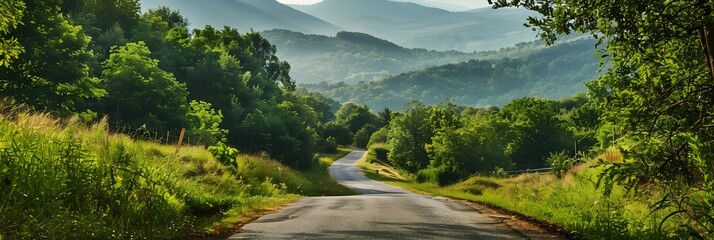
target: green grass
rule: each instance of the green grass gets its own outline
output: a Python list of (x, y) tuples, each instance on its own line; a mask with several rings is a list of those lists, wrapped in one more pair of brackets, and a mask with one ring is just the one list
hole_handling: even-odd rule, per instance
[[(322, 195), (348, 193), (344, 189), (333, 188), (336, 183), (327, 181), (327, 164), (340, 156), (327, 154), (314, 169), (303, 174), (264, 157), (243, 155), (238, 157), (239, 168), (224, 166), (202, 147), (185, 146), (176, 154), (176, 147), (145, 141), (136, 141), (125, 135), (108, 133), (105, 120), (89, 127), (74, 118), (58, 120), (43, 114), (21, 113), (0, 116), (0, 223), (0, 239), (122, 239), (223, 238), (234, 231), (237, 226), (263, 213), (299, 199), (301, 195)], [(350, 151), (342, 149), (340, 155)]]
[(305, 176), (311, 183), (312, 188), (309, 189), (305, 192), (310, 196), (334, 196), (355, 195), (356, 192), (336, 182), (329, 174), (329, 166), (339, 159), (349, 154), (352, 150), (348, 148), (338, 148), (337, 153), (329, 154), (322, 154), (318, 156), (318, 164), (313, 168), (303, 172)]
[(423, 194), (443, 196), (484, 203), (515, 212), (562, 227), (573, 235), (589, 239), (676, 239), (682, 237), (675, 235), (678, 220), (666, 222), (659, 230), (660, 222), (665, 212), (650, 213), (649, 207), (661, 198), (656, 190), (651, 189), (639, 192), (627, 192), (621, 187), (615, 186), (610, 196), (603, 196), (603, 189), (596, 187), (597, 177), (602, 169), (583, 165), (560, 180), (551, 174), (528, 174), (510, 178), (474, 177), (453, 185), (441, 187), (434, 183), (417, 183), (414, 176), (403, 173), (404, 180), (382, 174), (376, 175), (375, 170), (380, 169), (382, 173), (386, 168), (393, 172), (399, 172), (379, 162), (368, 162), (363, 160), (357, 164), (366, 173), (367, 177)]

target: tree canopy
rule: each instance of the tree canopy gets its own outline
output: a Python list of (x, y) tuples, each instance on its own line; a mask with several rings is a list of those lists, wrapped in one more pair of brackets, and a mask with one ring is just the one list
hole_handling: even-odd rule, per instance
[(712, 219), (712, 198), (695, 198), (699, 194), (711, 194), (714, 190), (714, 184), (710, 177), (714, 172), (714, 162), (710, 161), (714, 153), (714, 114), (714, 78), (714, 1), (669, 1), (555, 0), (536, 1), (502, 0), (496, 3), (495, 7), (515, 6), (528, 8), (543, 14), (543, 18), (529, 18), (528, 25), (538, 30), (541, 37), (549, 43), (554, 42), (559, 34), (568, 34), (575, 31), (593, 35), (605, 48), (601, 55), (608, 64), (606, 72), (596, 81), (588, 84), (591, 94), (598, 102), (603, 111), (603, 120), (620, 134), (617, 146), (621, 147), (631, 161), (610, 164), (604, 179), (614, 179), (625, 183), (632, 188), (645, 183), (659, 183), (669, 187), (670, 194), (661, 202), (662, 207), (671, 206), (677, 209), (672, 215), (685, 214), (693, 223), (682, 228), (696, 236), (702, 233), (711, 234), (714, 223)]

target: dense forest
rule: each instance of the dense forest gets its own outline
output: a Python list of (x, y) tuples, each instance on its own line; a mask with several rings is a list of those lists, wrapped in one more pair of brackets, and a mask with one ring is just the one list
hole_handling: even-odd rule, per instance
[[(522, 98), (513, 100), (501, 108), (496, 107), (478, 108), (460, 106), (448, 101), (432, 106), (416, 101), (408, 102), (399, 113), (391, 113), (388, 119), (383, 118), (389, 110), (385, 109), (378, 114), (371, 113), (372, 119), (381, 119), (388, 122), (384, 128), (379, 129), (368, 121), (363, 121), (361, 126), (352, 127), (352, 130), (359, 129), (353, 138), (356, 146), (371, 146), (381, 153), (381, 160), (389, 163), (398, 168), (417, 175), (425, 181), (433, 181), (444, 185), (463, 180), (474, 174), (491, 175), (509, 170), (533, 169), (549, 167), (549, 163), (558, 160), (560, 156), (570, 159), (590, 153), (600, 152), (612, 144), (612, 127), (597, 128), (600, 124), (598, 110), (585, 94), (579, 94), (572, 97), (557, 101), (538, 98)], [(365, 141), (360, 142), (360, 132), (366, 132), (368, 136)], [(365, 113), (363, 119), (369, 119), (369, 114)]]
[(251, 32), (243, 34), (232, 28), (216, 29), (209, 26), (203, 29), (188, 30), (188, 21), (177, 12), (166, 8), (159, 8), (140, 13), (138, 1), (128, 0), (102, 1), (24, 1), (5, 9), (12, 10), (10, 22), (3, 22), (2, 37), (8, 42), (3, 45), (3, 65), (0, 69), (0, 94), (11, 104), (24, 104), (40, 111), (48, 111), (59, 116), (79, 115), (87, 123), (107, 116), (112, 130), (139, 135), (178, 137), (181, 128), (187, 128), (187, 138), (194, 144), (214, 145), (219, 142), (224, 142), (248, 153), (264, 153), (293, 167), (307, 167), (312, 163), (319, 141), (322, 125), (333, 118), (334, 102), (316, 94), (295, 91), (295, 84), (289, 75), (290, 65), (276, 57), (276, 48), (258, 33)]
[(410, 100), (417, 100), (431, 105), (438, 104), (448, 98), (457, 104), (471, 106), (501, 106), (513, 99), (529, 96), (535, 96), (552, 99), (564, 98), (585, 90), (583, 83), (596, 78), (598, 70), (598, 60), (596, 56), (595, 40), (590, 39), (577, 39), (545, 48), (535, 48), (538, 43), (524, 43), (512, 48), (496, 51), (478, 53), (478, 59), (454, 64), (449, 64), (400, 74), (373, 81), (367, 81), (354, 84), (341, 83), (331, 84), (325, 83), (300, 85), (310, 90), (319, 92), (328, 97), (345, 102), (349, 101), (367, 104), (372, 108), (379, 109), (386, 107), (393, 109), (399, 109)]

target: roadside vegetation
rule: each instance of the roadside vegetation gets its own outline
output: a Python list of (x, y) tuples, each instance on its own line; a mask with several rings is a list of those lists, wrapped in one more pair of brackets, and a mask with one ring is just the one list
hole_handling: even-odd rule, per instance
[[(236, 29), (206, 26), (202, 29), (189, 29), (189, 21), (176, 11), (163, 7), (142, 12), (138, 0), (76, 1), (54, 0), (8, 0), (0, 4), (0, 93), (0, 239), (148, 239), (220, 237), (257, 214), (295, 200), (302, 195), (330, 195), (353, 194), (328, 176), (328, 164), (350, 150), (339, 148), (335, 139), (325, 135), (330, 126), (336, 126), (335, 113), (340, 104), (319, 94), (295, 89), (295, 84), (289, 75), (290, 65), (276, 57), (276, 48), (255, 32), (241, 33)], [(185, 145), (178, 150), (176, 144), (180, 138)]]
[[(510, 211), (560, 227), (571, 236), (587, 239), (680, 239), (687, 234), (676, 235), (678, 225), (686, 222), (686, 218), (675, 218), (660, 226), (662, 219), (666, 217), (664, 212), (651, 213), (650, 207), (662, 198), (663, 191), (651, 188), (641, 191), (630, 191), (616, 184), (609, 190), (598, 185), (599, 176), (604, 171), (602, 166), (597, 167), (594, 160), (569, 169), (562, 179), (551, 173), (542, 173), (500, 177), (488, 176), (474, 176), (457, 183), (443, 186), (433, 182), (419, 182), (416, 175), (394, 169), (390, 165), (369, 156), (364, 159), (357, 164), (368, 177), (410, 190), (418, 193), (449, 197), (482, 203)], [(622, 161), (621, 156), (614, 151), (597, 157), (605, 161)]]
[(164, 145), (150, 141), (136, 141), (125, 135), (109, 133), (106, 120), (87, 127), (76, 118), (57, 119), (45, 114), (34, 114), (26, 112), (0, 115), (0, 177), (2, 184), (0, 199), (0, 237), (8, 239), (127, 239), (158, 239), (221, 236), (257, 214), (296, 200), (302, 195), (326, 195), (350, 193), (328, 177), (326, 164), (348, 153), (349, 149), (340, 149), (339, 153), (320, 157), (325, 164), (303, 174), (266, 157), (236, 154), (237, 166), (221, 162), (202, 146), (184, 146), (177, 152), (177, 145)]

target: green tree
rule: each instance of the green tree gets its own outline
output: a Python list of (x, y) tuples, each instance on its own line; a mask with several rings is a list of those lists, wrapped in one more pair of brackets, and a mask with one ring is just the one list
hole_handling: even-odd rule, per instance
[(326, 138), (331, 137), (335, 139), (337, 144), (345, 146), (350, 145), (353, 141), (353, 135), (349, 128), (346, 124), (340, 122), (332, 121), (322, 125), (322, 130), (323, 134), (322, 135)]
[(108, 95), (105, 100), (105, 110), (116, 127), (127, 127), (136, 128), (142, 126), (155, 130), (170, 130), (188, 127), (187, 116), (188, 112), (186, 86), (177, 82), (171, 73), (161, 70), (158, 66), (158, 61), (150, 57), (151, 52), (143, 42), (129, 43), (124, 46), (113, 48), (109, 57), (103, 64), (104, 68), (102, 76)]
[(501, 117), (513, 124), (514, 138), (508, 145), (507, 150), (509, 156), (517, 168), (525, 169), (528, 168), (539, 168), (546, 167), (546, 159), (550, 153), (571, 149), (572, 137), (569, 131), (563, 126), (563, 122), (559, 117), (559, 110), (557, 102), (551, 100), (528, 98), (517, 99), (506, 105), (503, 108), (499, 113)]
[(368, 146), (370, 146), (374, 144), (385, 143), (388, 141), (388, 129), (387, 127), (383, 127), (375, 132), (370, 137), (368, 144)]
[(191, 128), (189, 134), (194, 136), (194, 138), (203, 139), (202, 143), (206, 145), (213, 145), (219, 142), (226, 142), (226, 137), (228, 130), (219, 128), (223, 120), (223, 115), (221, 110), (215, 111), (210, 103), (194, 100), (189, 103), (189, 120), (191, 124)]
[[(59, 11), (59, 1), (23, 1), (26, 7), (21, 22), (17, 22), (22, 4), (11, 1), (2, 3), (10, 8), (1, 11), (13, 11), (6, 20), (1, 20), (5, 25), (0, 31), (1, 41), (9, 40), (9, 51), (1, 54), (4, 60), (0, 67), (0, 95), (10, 97), (20, 103), (27, 104), (38, 109), (47, 109), (65, 114), (75, 111), (78, 104), (88, 99), (95, 99), (103, 96), (105, 92), (98, 88), (98, 79), (89, 76), (89, 64), (93, 59), (92, 52), (87, 49), (90, 39), (83, 32), (81, 27), (70, 24)], [(12, 61), (11, 65), (8, 59)]]
[(335, 120), (336, 116), (335, 115), (336, 111), (341, 107), (340, 103), (332, 99), (327, 98), (321, 94), (316, 92), (311, 92), (304, 89), (299, 89), (294, 93), (298, 96), (315, 111), (321, 123), (326, 123), (330, 121)]
[(16, 29), (20, 23), (21, 24), (25, 9), (25, 2), (18, 0), (10, 0), (0, 3), (0, 15), (4, 17), (0, 19), (0, 43), (0, 67), (4, 66), (8, 67), (12, 60), (17, 58), (19, 54), (23, 51), (22, 45), (19, 44), (17, 38), (12, 36), (6, 36), (10, 31)]
[(159, 16), (163, 21), (167, 23), (169, 28), (173, 29), (174, 28), (189, 28), (189, 22), (187, 18), (181, 15), (179, 11), (175, 11), (170, 9), (166, 7), (161, 7), (154, 9), (150, 9), (145, 13), (149, 15)]
[(710, 160), (714, 153), (714, 128), (710, 125), (714, 120), (714, 93), (711, 89), (714, 73), (714, 1), (609, 1), (557, 0), (533, 1), (498, 1), (497, 6), (522, 6), (543, 14), (543, 18), (529, 18), (529, 25), (540, 30), (540, 36), (551, 44), (559, 34), (568, 34), (574, 31), (592, 34), (606, 46), (603, 54), (609, 62), (606, 73), (596, 82), (588, 84), (594, 96), (602, 96), (599, 101), (605, 123), (624, 129), (622, 138), (630, 142), (626, 152), (627, 158), (634, 161), (609, 164), (604, 174), (606, 183), (621, 182), (632, 188), (651, 182), (668, 185), (670, 192), (662, 202), (661, 210), (670, 205), (677, 209), (674, 215), (681, 214), (692, 220), (692, 224), (684, 230), (700, 238), (711, 237), (714, 227), (714, 213), (711, 207), (714, 203), (713, 199), (693, 197), (714, 193), (714, 184), (710, 177), (714, 175), (714, 163)]
[(359, 148), (366, 149), (369, 142), (370, 138), (374, 132), (376, 132), (377, 128), (373, 125), (369, 124), (367, 124), (354, 134), (353, 142), (354, 146)]
[(95, 19), (94, 24), (102, 33), (112, 28), (117, 24), (125, 31), (129, 33), (133, 32), (136, 27), (140, 25), (140, 4), (138, 0), (84, 0), (84, 14), (87, 15), (91, 14), (93, 19)]
[(349, 128), (352, 133), (355, 133), (364, 127), (365, 125), (369, 124), (380, 127), (384, 125), (376, 114), (372, 113), (368, 106), (364, 105), (360, 105), (352, 103), (346, 103), (337, 111), (336, 116), (336, 120), (339, 122), (345, 123)]
[(431, 143), (431, 139), (433, 135), (433, 129), (429, 122), (429, 108), (419, 102), (414, 101), (404, 106), (403, 114), (397, 115), (393, 117), (388, 134), (388, 140), (387, 144), (390, 150), (388, 155), (388, 159), (394, 166), (404, 169), (413, 173), (425, 168), (430, 164), (429, 157), (425, 149), (426, 144)]

